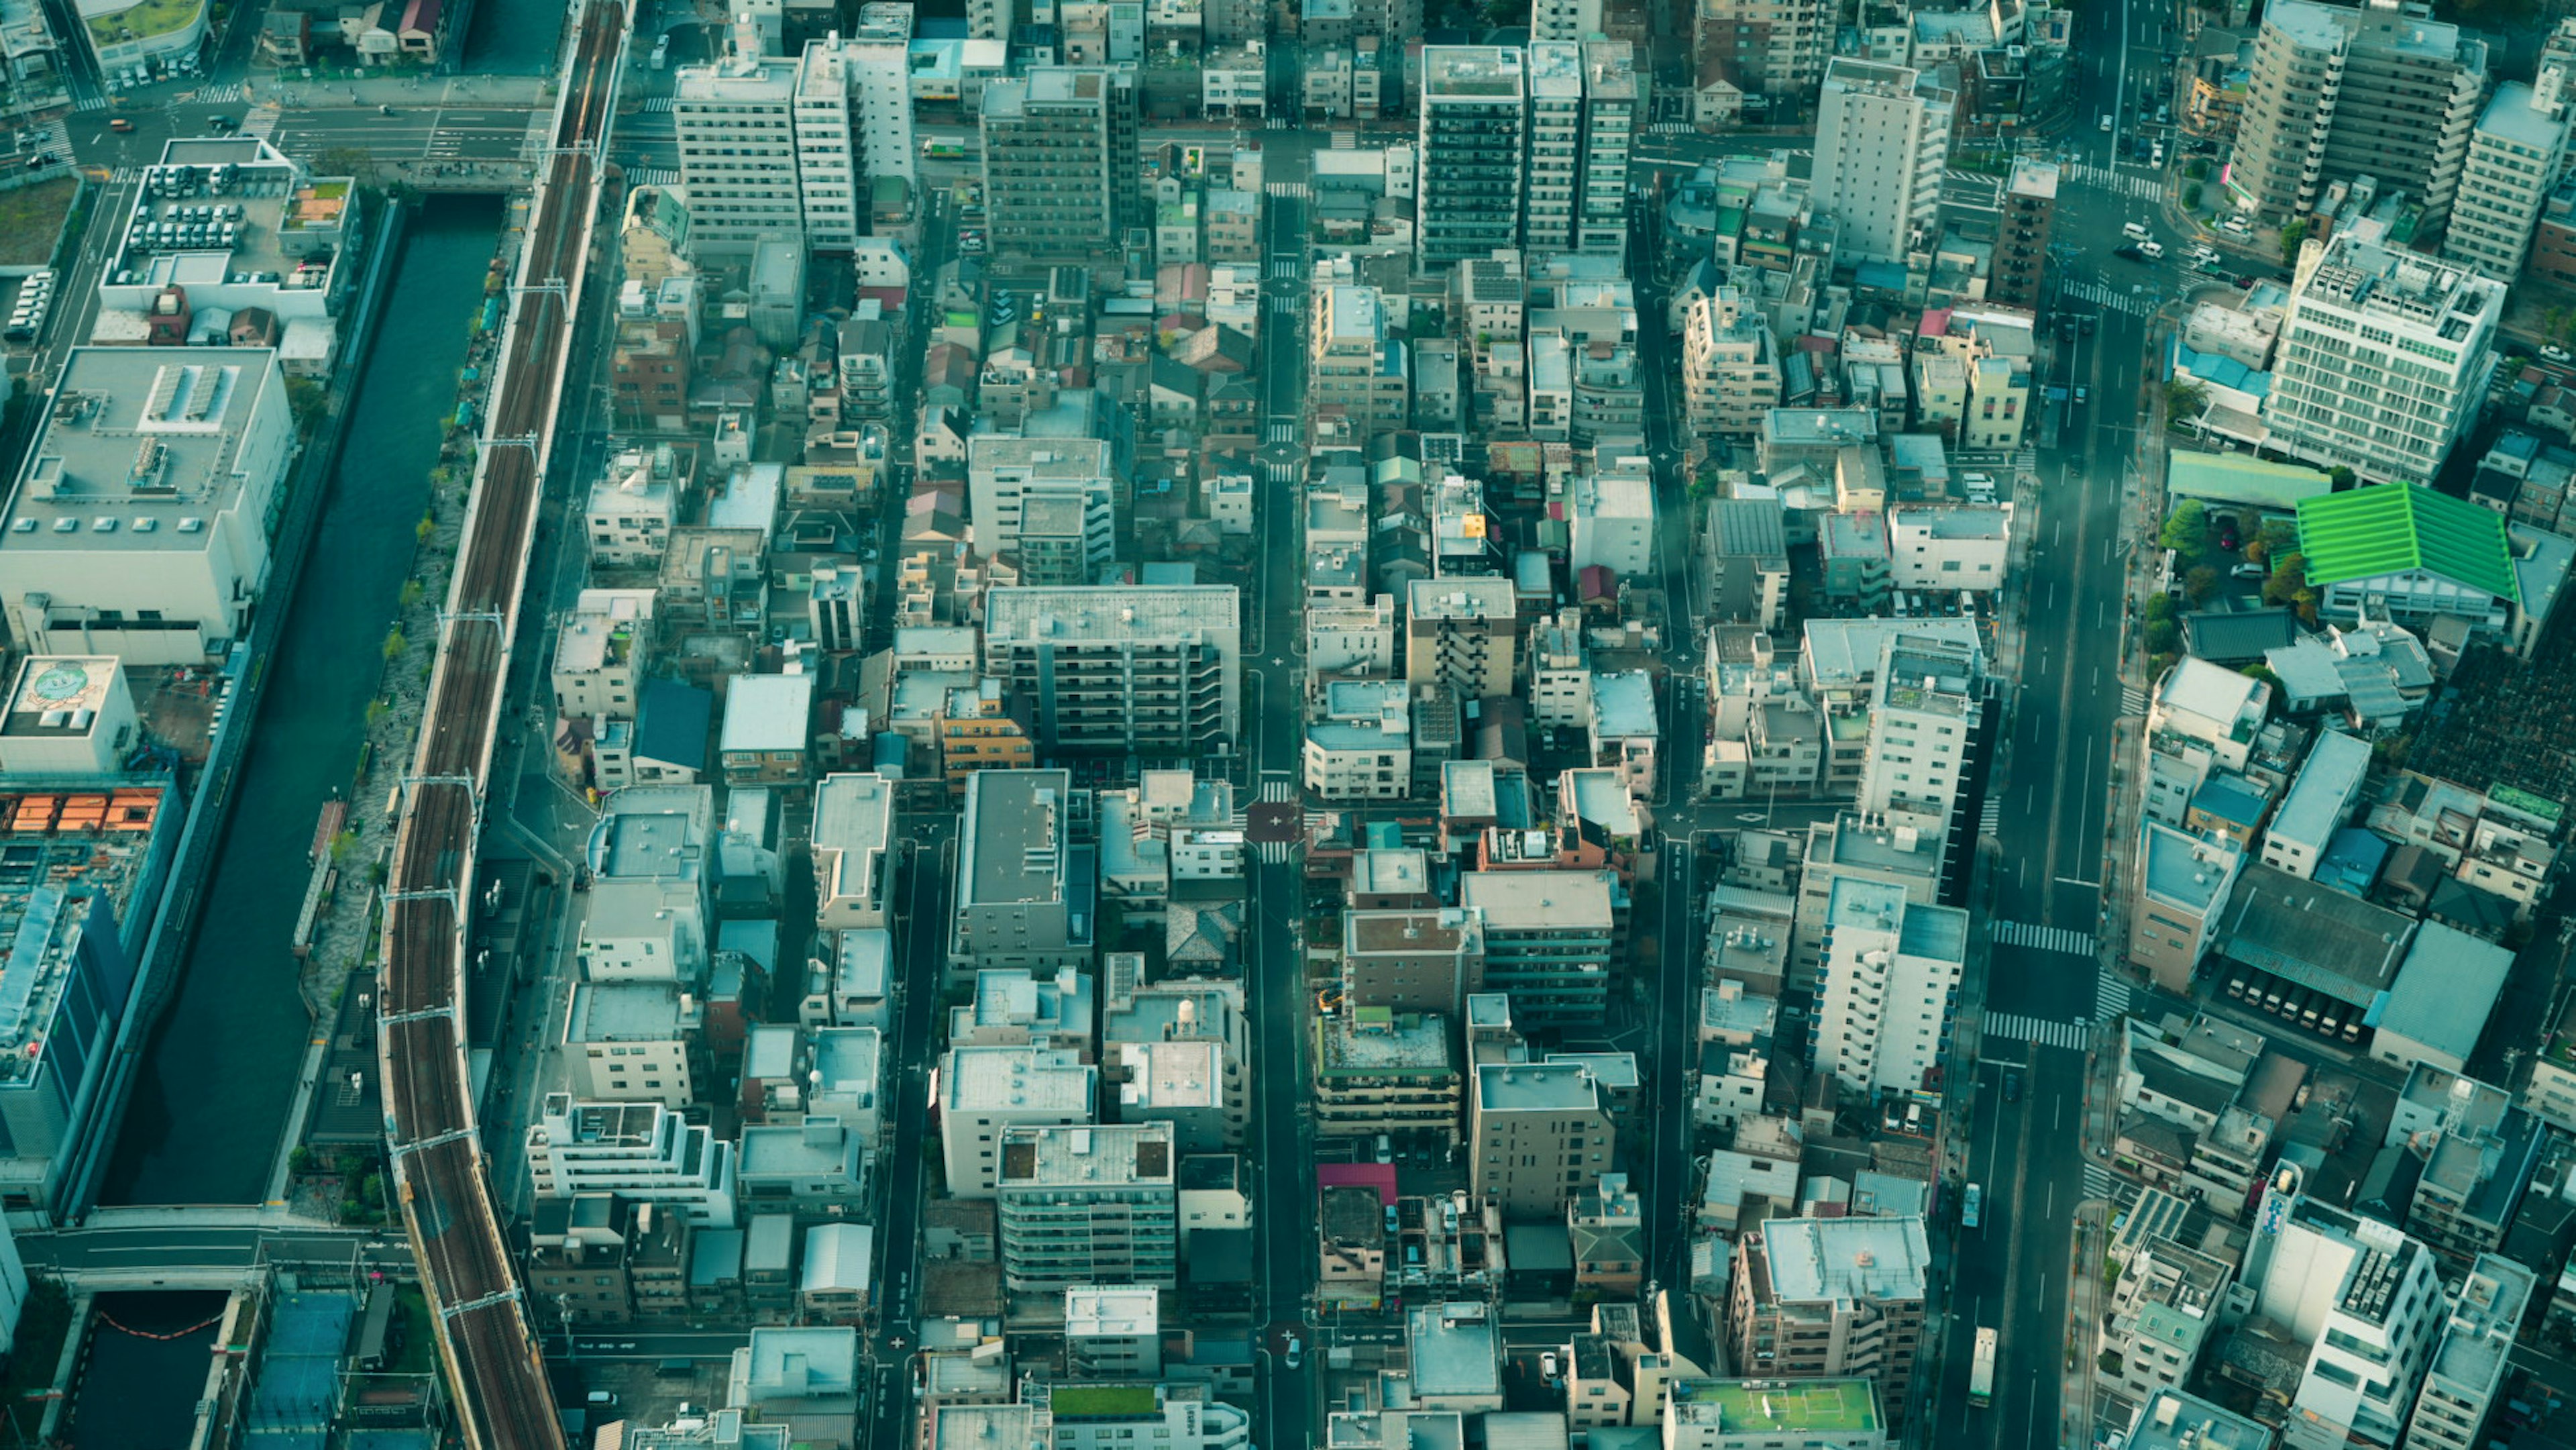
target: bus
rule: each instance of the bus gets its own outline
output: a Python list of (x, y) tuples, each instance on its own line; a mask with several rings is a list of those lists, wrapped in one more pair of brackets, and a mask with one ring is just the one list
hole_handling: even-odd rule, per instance
[(1972, 1230), (1980, 1227), (1982, 1195), (1981, 1185), (1972, 1182), (1966, 1186), (1963, 1201), (1961, 1222), (1963, 1227)]
[(1980, 1328), (1977, 1333), (1969, 1390), (1970, 1408), (1986, 1408), (1991, 1401), (1999, 1332), (1992, 1328)]

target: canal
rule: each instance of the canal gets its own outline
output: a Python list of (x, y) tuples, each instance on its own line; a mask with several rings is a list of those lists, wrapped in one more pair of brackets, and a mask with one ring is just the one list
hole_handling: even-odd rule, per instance
[(63, 1439), (75, 1450), (181, 1450), (189, 1444), (198, 1404), (212, 1364), (216, 1324), (228, 1301), (223, 1293), (107, 1293), (95, 1302), (100, 1321), (95, 1325), (73, 1391)]
[[(500, 224), (499, 199), (446, 197), (429, 200), (408, 228), (320, 523), (296, 589), (226, 824), (176, 997), (149, 1044), (100, 1198), (107, 1204), (254, 1203), (265, 1190), (312, 1026), (299, 998), (297, 962), (288, 949), (307, 883), (307, 858), (319, 811), (335, 787), (346, 790), (355, 772), (385, 639), (414, 547), (468, 335)], [(381, 797), (352, 808), (381, 809)]]

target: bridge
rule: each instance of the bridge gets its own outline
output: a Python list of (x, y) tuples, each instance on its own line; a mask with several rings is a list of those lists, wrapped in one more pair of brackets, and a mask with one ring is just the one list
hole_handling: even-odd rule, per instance
[(250, 1286), (264, 1269), (307, 1266), (409, 1273), (411, 1249), (395, 1229), (346, 1226), (294, 1214), (280, 1207), (186, 1206), (101, 1208), (92, 1212), (75, 1228), (20, 1232), (16, 1242), (28, 1267), (57, 1273), (75, 1294), (162, 1290), (230, 1291)]

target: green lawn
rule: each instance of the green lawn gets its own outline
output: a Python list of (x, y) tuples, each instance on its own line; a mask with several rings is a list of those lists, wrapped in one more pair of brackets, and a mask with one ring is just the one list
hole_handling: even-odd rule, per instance
[(1868, 1382), (1857, 1380), (1793, 1381), (1740, 1381), (1698, 1382), (1690, 1386), (1692, 1400), (1719, 1404), (1724, 1426), (1735, 1434), (1765, 1433), (1782, 1434), (1867, 1431), (1879, 1425), (1875, 1394)]
[(205, 0), (142, 0), (139, 4), (121, 11), (89, 17), (88, 24), (94, 37), (102, 47), (115, 44), (123, 40), (147, 38), (179, 29), (194, 21), (204, 9)]
[(30, 266), (49, 261), (63, 224), (77, 192), (77, 180), (68, 176), (0, 193), (0, 265)]

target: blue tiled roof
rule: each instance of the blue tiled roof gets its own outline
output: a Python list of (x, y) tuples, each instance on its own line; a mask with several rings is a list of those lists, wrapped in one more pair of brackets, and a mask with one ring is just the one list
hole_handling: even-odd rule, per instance
[(2206, 383), (2243, 392), (2258, 399), (2268, 396), (2272, 378), (2269, 372), (2249, 367), (2237, 359), (2218, 354), (2196, 352), (2176, 340), (2174, 346), (2176, 368)]

